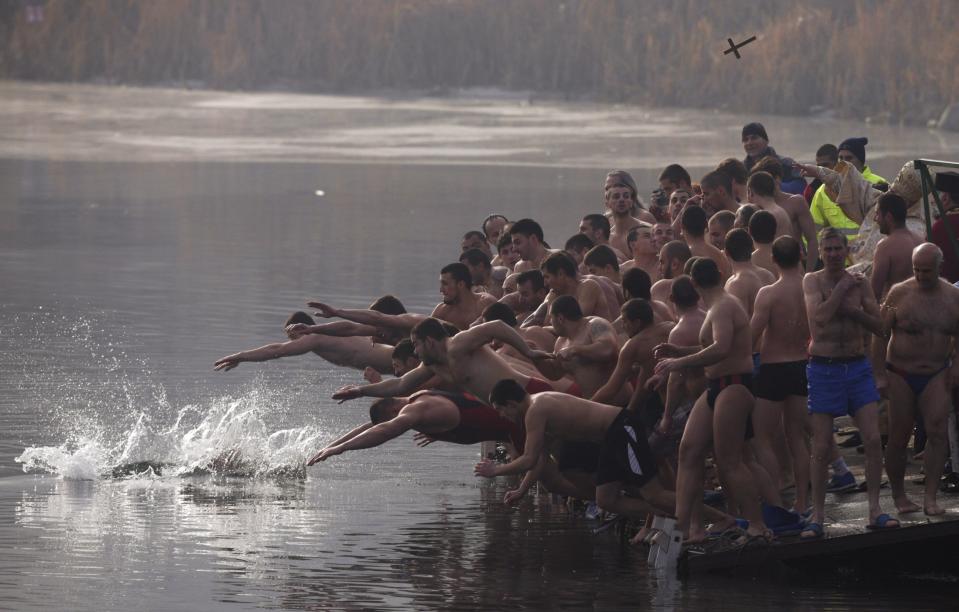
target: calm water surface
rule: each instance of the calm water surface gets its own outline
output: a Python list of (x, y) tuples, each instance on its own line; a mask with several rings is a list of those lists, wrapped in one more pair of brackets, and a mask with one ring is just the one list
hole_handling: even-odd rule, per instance
[[(684, 582), (646, 570), (644, 557), (542, 495), (511, 511), (499, 503), (509, 482), (480, 482), (471, 476), (477, 448), (438, 444), (418, 450), (408, 435), (377, 451), (353, 452), (304, 471), (302, 461), (327, 441), (363, 421), (367, 403), (337, 404), (328, 399), (334, 388), (359, 380), (359, 374), (307, 356), (213, 373), (212, 362), (221, 355), (283, 339), (281, 322), (311, 297), (360, 308), (382, 293), (395, 293), (413, 311), (428, 312), (438, 300), (438, 269), (458, 256), (459, 237), (491, 212), (541, 219), (549, 241), (563, 243), (584, 213), (598, 210), (600, 181), (612, 166), (631, 169), (647, 193), (660, 167), (674, 160), (695, 168), (740, 152), (738, 130), (747, 117), (597, 106), (532, 106), (493, 100), (394, 100), (5, 84), (0, 88), (0, 452), (0, 607), (12, 609), (391, 609), (520, 608), (627, 609), (953, 609), (955, 581), (947, 577), (914, 577), (892, 585), (844, 579), (806, 584), (800, 577), (765, 580), (698, 578)], [(930, 132), (833, 121), (763, 118), (780, 152), (809, 160), (820, 143), (868, 133), (872, 166), (889, 179), (912, 156), (959, 159), (959, 137)]]

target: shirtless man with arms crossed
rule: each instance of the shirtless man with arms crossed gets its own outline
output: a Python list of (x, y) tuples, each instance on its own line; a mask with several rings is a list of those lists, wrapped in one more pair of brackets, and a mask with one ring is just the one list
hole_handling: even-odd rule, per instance
[(794, 511), (801, 513), (806, 512), (809, 481), (810, 454), (806, 437), (807, 405), (807, 387), (806, 372), (809, 331), (803, 296), (803, 276), (800, 245), (793, 237), (785, 236), (774, 241), (772, 252), (775, 263), (779, 269), (780, 278), (774, 283), (760, 289), (756, 298), (751, 321), (752, 336), (759, 340), (761, 364), (754, 388), (757, 400), (753, 418), (756, 435), (754, 446), (759, 461), (774, 478), (781, 474), (779, 462), (772, 446), (780, 437), (780, 433), (784, 429), (793, 467), (796, 495)]
[(925, 489), (923, 508), (926, 515), (940, 515), (946, 511), (937, 503), (937, 492), (948, 448), (946, 423), (951, 409), (950, 358), (954, 354), (956, 337), (959, 333), (959, 289), (938, 276), (943, 254), (935, 244), (924, 243), (913, 249), (912, 260), (914, 277), (892, 286), (882, 307), (883, 324), (890, 336), (886, 355), (889, 401), (889, 438), (885, 453), (886, 467), (896, 507), (900, 513), (916, 512), (920, 508), (906, 496), (904, 485), (907, 444), (912, 432), (917, 408), (921, 412), (927, 435), (924, 457)]
[(878, 423), (878, 394), (869, 360), (864, 356), (870, 333), (883, 334), (879, 309), (869, 284), (860, 276), (853, 276), (844, 269), (848, 253), (847, 238), (832, 227), (823, 229), (819, 236), (820, 256), (825, 266), (823, 270), (806, 274), (803, 281), (805, 303), (812, 341), (809, 347), (810, 358), (807, 373), (809, 394), (808, 403), (812, 433), (812, 454), (810, 475), (812, 492), (813, 514), (800, 538), (815, 539), (823, 536), (823, 530), (826, 477), (826, 464), (833, 441), (833, 421), (836, 416), (850, 415), (859, 429), (865, 451), (869, 522), (870, 529), (898, 528), (899, 522), (881, 511), (879, 496), (883, 465)]

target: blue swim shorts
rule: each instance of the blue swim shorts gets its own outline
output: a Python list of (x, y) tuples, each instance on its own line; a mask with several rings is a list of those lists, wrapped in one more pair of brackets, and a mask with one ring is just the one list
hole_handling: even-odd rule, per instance
[(807, 366), (808, 392), (808, 407), (809, 413), (829, 414), (833, 416), (855, 415), (858, 410), (869, 403), (878, 402), (880, 398), (875, 382), (871, 364), (865, 357), (841, 358), (830, 358), (811, 356)]

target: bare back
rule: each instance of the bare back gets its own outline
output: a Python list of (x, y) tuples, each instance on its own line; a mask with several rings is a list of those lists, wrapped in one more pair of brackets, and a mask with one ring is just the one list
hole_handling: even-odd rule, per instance
[(609, 427), (619, 414), (622, 408), (599, 403), (569, 395), (555, 392), (546, 392), (532, 395), (531, 403), (527, 411), (525, 422), (528, 431), (534, 431), (539, 427), (544, 427), (546, 434), (552, 437), (579, 441), (602, 442)]
[(760, 351), (762, 363), (778, 363), (798, 361), (806, 359), (808, 353), (809, 333), (808, 321), (804, 302), (801, 275), (787, 274), (775, 283), (762, 288), (758, 293), (752, 318), (752, 332), (760, 338)]

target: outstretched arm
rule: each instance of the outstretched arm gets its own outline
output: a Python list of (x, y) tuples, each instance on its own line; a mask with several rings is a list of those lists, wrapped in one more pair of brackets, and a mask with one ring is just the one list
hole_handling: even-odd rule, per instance
[(302, 323), (292, 324), (286, 328), (286, 332), (294, 334), (294, 337), (310, 334), (315, 334), (339, 337), (372, 336), (377, 332), (377, 328), (373, 326), (360, 324), (349, 321), (338, 321), (334, 322), (315, 325), (309, 325)]
[(499, 341), (516, 349), (522, 356), (531, 361), (548, 357), (550, 354), (529, 347), (524, 339), (513, 329), (502, 321), (494, 320), (472, 327), (468, 330), (461, 332), (451, 339), (450, 350), (469, 353), (494, 340)]
[(327, 447), (335, 446), (343, 443), (356, 437), (374, 426), (370, 421), (355, 428), (331, 442), (327, 444)]
[(432, 369), (424, 365), (420, 365), (399, 378), (388, 379), (378, 383), (358, 386), (354, 385), (348, 385), (338, 390), (333, 394), (332, 399), (347, 400), (365, 396), (370, 397), (390, 397), (405, 396), (415, 391), (433, 377), (434, 373)]
[(324, 460), (331, 456), (337, 455), (348, 451), (376, 447), (404, 433), (416, 425), (417, 420), (413, 415), (401, 413), (391, 420), (371, 427), (365, 431), (341, 443), (328, 446), (312, 457), (308, 462), (308, 466)]
[(418, 323), (428, 317), (424, 315), (408, 313), (396, 315), (391, 315), (368, 309), (338, 309), (321, 302), (309, 302), (308, 306), (318, 309), (317, 315), (324, 317), (338, 317), (364, 325), (369, 325), (374, 327), (410, 330)]
[(320, 348), (326, 340), (321, 336), (303, 336), (295, 340), (279, 343), (273, 343), (258, 348), (240, 352), (220, 358), (214, 364), (214, 370), (229, 371), (243, 362), (259, 362), (303, 354)]

